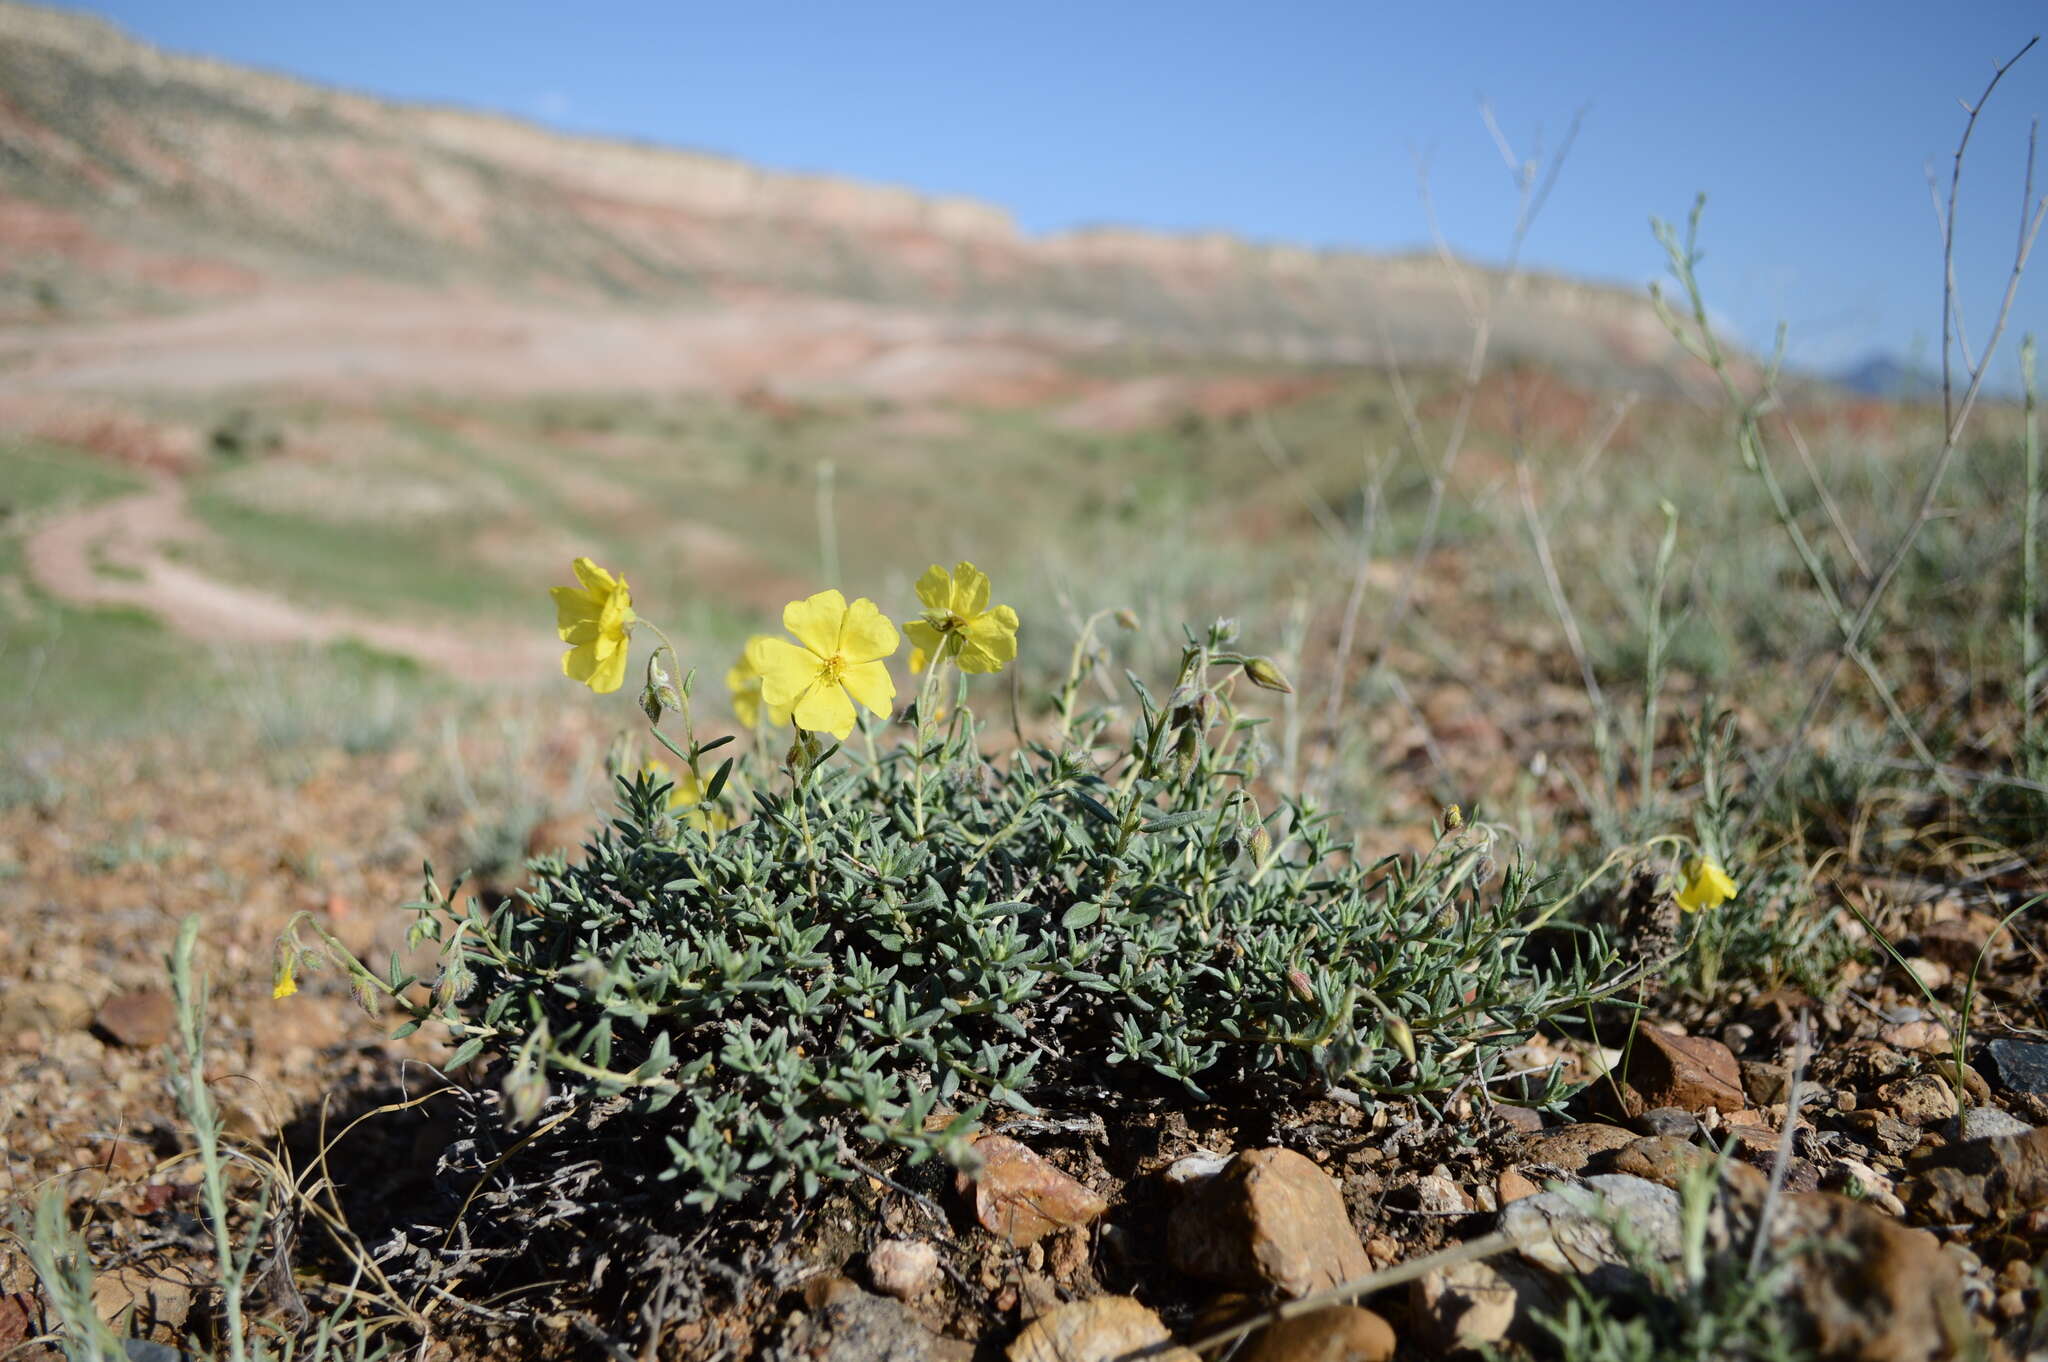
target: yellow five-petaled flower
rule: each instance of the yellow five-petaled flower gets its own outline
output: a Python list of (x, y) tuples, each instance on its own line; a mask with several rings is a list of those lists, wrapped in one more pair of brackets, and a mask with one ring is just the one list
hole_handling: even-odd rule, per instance
[(926, 608), (921, 619), (905, 623), (914, 650), (911, 661), (912, 671), (922, 671), (925, 665), (954, 659), (964, 673), (994, 673), (1016, 657), (1019, 617), (1008, 605), (989, 606), (990, 579), (970, 562), (962, 561), (949, 574), (941, 565), (932, 565), (916, 584), (917, 594)]
[(783, 623), (798, 643), (771, 637), (749, 643), (745, 659), (760, 675), (762, 701), (773, 715), (784, 710), (799, 729), (829, 733), (843, 742), (855, 724), (855, 700), (880, 717), (889, 714), (896, 688), (883, 660), (894, 654), (900, 642), (896, 628), (869, 598), (858, 598), (849, 605), (838, 590), (828, 590), (784, 607)]
[(749, 730), (759, 725), (764, 714), (770, 724), (778, 726), (790, 723), (789, 708), (764, 704), (762, 690), (762, 673), (757, 660), (760, 645), (777, 642), (771, 635), (755, 635), (748, 640), (739, 658), (726, 675), (734, 716)]
[(1683, 882), (1676, 897), (1677, 904), (1687, 913), (1714, 909), (1737, 895), (1737, 885), (1724, 869), (1711, 860), (1697, 855), (1688, 858), (1683, 865)]
[(572, 647), (563, 657), (563, 673), (599, 693), (615, 692), (621, 686), (628, 658), (628, 633), (636, 618), (625, 578), (615, 577), (587, 557), (577, 557), (572, 566), (583, 587), (551, 587), (558, 614), (558, 636)]

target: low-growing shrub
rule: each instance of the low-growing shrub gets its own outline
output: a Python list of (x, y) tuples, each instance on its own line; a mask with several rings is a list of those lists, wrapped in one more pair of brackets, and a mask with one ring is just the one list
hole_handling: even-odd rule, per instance
[(881, 1145), (969, 1160), (961, 1136), (992, 1106), (1018, 1111), (1223, 1094), (1286, 1101), (1437, 1092), (1485, 1073), (1495, 1053), (1614, 986), (1617, 964), (1594, 933), (1523, 949), (1554, 903), (1537, 868), (1492, 856), (1493, 832), (1451, 819), (1426, 855), (1359, 863), (1329, 812), (1292, 800), (1259, 812), (1259, 719), (1241, 709), (1240, 687), (1287, 685), (1268, 662), (1233, 651), (1231, 625), (1188, 636), (1178, 674), (1162, 698), (1127, 672), (1136, 720), (1122, 728), (1110, 708), (1075, 713), (1080, 676), (1101, 654), (1086, 637), (1043, 737), (986, 757), (961, 675), (942, 723), (932, 676), (907, 716), (913, 736), (884, 749), (867, 730), (849, 747), (800, 730), (778, 766), (766, 740), (702, 777), (723, 740), (699, 745), (688, 722), (688, 688), (649, 668), (649, 713), (684, 707), (683, 772), (622, 775), (618, 816), (571, 861), (537, 860), (531, 888), (494, 907), (428, 890), (413, 935), (442, 944), (441, 974), (430, 990), (393, 970), (381, 979), (349, 961), (359, 997), (380, 994), (457, 1037), (456, 1061), (495, 1060), (513, 1112), (529, 1120), (555, 1095), (627, 1101), (667, 1143), (670, 1176), (698, 1206), (848, 1177)]

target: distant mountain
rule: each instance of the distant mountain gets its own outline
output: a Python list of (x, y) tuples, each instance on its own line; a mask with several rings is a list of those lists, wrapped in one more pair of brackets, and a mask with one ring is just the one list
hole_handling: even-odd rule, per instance
[(1941, 390), (1940, 374), (1885, 353), (1873, 353), (1860, 360), (1828, 375), (1829, 380), (1838, 386), (1860, 395), (1889, 400), (1915, 401), (1938, 397)]
[[(1291, 363), (1442, 362), (1460, 359), (1470, 335), (1458, 283), (1435, 257), (1315, 251), (1218, 235), (1173, 235), (1109, 228), (1026, 236), (998, 206), (827, 177), (773, 172), (709, 154), (560, 134), (506, 117), (438, 106), (400, 104), (147, 46), (99, 19), (0, 0), (0, 322), (125, 315), (295, 286), (355, 283), (572, 305), (732, 308), (756, 299), (828, 300), (1082, 346), (1128, 341), (1172, 353)], [(1496, 359), (1531, 359), (1584, 379), (1672, 374), (1681, 358), (1639, 291), (1532, 274), (1498, 304), (1492, 331)], [(1467, 266), (1468, 282), (1487, 283), (1485, 269)]]

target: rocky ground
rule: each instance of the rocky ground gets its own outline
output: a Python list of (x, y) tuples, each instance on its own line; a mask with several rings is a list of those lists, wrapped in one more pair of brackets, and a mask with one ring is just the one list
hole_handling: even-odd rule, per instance
[[(788, 1248), (741, 1264), (744, 1281), (699, 1310), (628, 1301), (604, 1319), (587, 1291), (535, 1295), (441, 1336), (460, 1351), (579, 1352), (656, 1338), (645, 1355), (1062, 1359), (1208, 1354), (1260, 1360), (1425, 1357), (1488, 1344), (1559, 1350), (1539, 1321), (1581, 1299), (1733, 1310), (1723, 1266), (1746, 1263), (1755, 1244), (1794, 1265), (1771, 1284), (1770, 1315), (1830, 1357), (2048, 1356), (2042, 1271), (2048, 1228), (2048, 1036), (2040, 1028), (2048, 942), (2035, 916), (1993, 933), (2014, 893), (1986, 884), (1935, 895), (1875, 887), (1864, 901), (1906, 961), (1858, 964), (1835, 996), (1730, 991), (1721, 1002), (1598, 1017), (1597, 1037), (1530, 1036), (1515, 1068), (1564, 1063), (1586, 1086), (1561, 1109), (1541, 1112), (1461, 1091), (1440, 1109), (1329, 1099), (1292, 1111), (1168, 1105), (1130, 1118), (1063, 1109), (985, 1130), (978, 1177), (886, 1168), (772, 1227)], [(169, 742), (45, 771), (44, 790), (0, 815), (0, 1197), (17, 1212), (54, 1186), (93, 1246), (101, 1313), (142, 1337), (187, 1340), (215, 1308), (189, 1139), (165, 1082), (174, 1018), (161, 960), (179, 919), (198, 912), (213, 989), (208, 1069), (235, 1136), (307, 1173), (320, 1122), (371, 1113), (324, 1167), (368, 1244), (404, 1220), (402, 1201), (447, 1174), (460, 1123), (443, 1107), (406, 1107), (444, 1084), (429, 1037), (395, 1041), (329, 978), (282, 1002), (269, 998), (275, 934), (295, 911), (313, 910), (357, 951), (398, 948), (423, 858), (450, 864), (479, 845), (471, 814), (427, 797), (436, 773), (412, 752), (274, 755), (198, 769)], [(34, 1357), (53, 1322), (19, 1242), (0, 1241), (0, 1352)], [(334, 1301), (332, 1250), (309, 1232), (288, 1245), (262, 1306), (276, 1322)], [(564, 808), (595, 734), (560, 732), (525, 753), (533, 779)], [(1906, 971), (1956, 1005), (1981, 954), (1960, 1107), (1951, 1081), (1954, 1009), (1929, 1005)], [(540, 819), (526, 833), (533, 852), (580, 837), (576, 822)]]

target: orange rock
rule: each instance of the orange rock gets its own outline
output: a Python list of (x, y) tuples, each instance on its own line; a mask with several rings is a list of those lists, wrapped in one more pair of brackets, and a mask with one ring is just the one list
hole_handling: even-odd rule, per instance
[(1298, 1152), (1275, 1148), (1240, 1152), (1224, 1170), (1200, 1185), (1174, 1212), (1168, 1226), (1168, 1254), (1175, 1267), (1199, 1278), (1248, 1289), (1270, 1288), (1295, 1299), (1364, 1275), (1372, 1268), (1345, 1206), (1341, 1190), (1326, 1172)]
[(989, 1135), (976, 1140), (973, 1147), (984, 1163), (979, 1173), (972, 1177), (963, 1173), (958, 1180), (962, 1196), (971, 1198), (980, 1225), (1019, 1247), (1028, 1247), (1056, 1229), (1088, 1224), (1107, 1210), (1107, 1203), (1100, 1196), (1023, 1145), (1006, 1137)]
[(1638, 1023), (1628, 1062), (1628, 1080), (1650, 1107), (1676, 1107), (1696, 1113), (1712, 1108), (1724, 1112), (1740, 1111), (1747, 1106), (1739, 1064), (1727, 1047), (1709, 1038), (1682, 1036)]
[(1357, 1306), (1343, 1305), (1315, 1311), (1270, 1325), (1253, 1336), (1239, 1357), (1240, 1362), (1389, 1362), (1396, 1350), (1396, 1335), (1386, 1320), (1372, 1311)]

